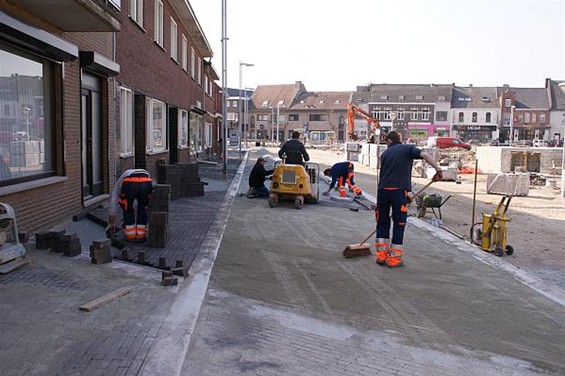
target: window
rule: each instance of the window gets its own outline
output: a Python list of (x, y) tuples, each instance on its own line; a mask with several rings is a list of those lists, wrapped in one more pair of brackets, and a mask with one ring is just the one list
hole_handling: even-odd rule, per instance
[(143, 0), (129, 0), (129, 15), (132, 20), (136, 22), (139, 26), (143, 27), (144, 26), (143, 21)]
[(415, 108), (414, 110), (412, 110), (411, 116), (411, 120), (418, 120), (418, 112)]
[(478, 115), (477, 112), (473, 112), (472, 115), (472, 123), (477, 123), (478, 119)]
[(191, 153), (192, 155), (199, 153), (203, 151), (202, 137), (201, 133), (203, 130), (203, 116), (195, 113), (191, 111), (189, 121), (189, 138)]
[(402, 109), (397, 109), (397, 120), (405, 120), (405, 111), (402, 107)]
[[(539, 119), (539, 123), (542, 124), (544, 124), (546, 121), (546, 117), (545, 113), (540, 113)], [(565, 114), (562, 114), (562, 116), (565, 116)], [(564, 123), (565, 125), (565, 122), (563, 122)]]
[(486, 122), (489, 123), (491, 122), (491, 114), (492, 113), (488, 112), (486, 114)]
[(122, 87), (120, 90), (120, 156), (131, 156), (134, 152), (134, 142), (133, 138), (134, 132), (133, 109), (133, 94), (131, 90)]
[(188, 112), (185, 110), (180, 110), (180, 114), (178, 128), (179, 146), (182, 148), (186, 148), (188, 145), (188, 137), (189, 127)]
[(463, 123), (464, 121), (464, 114), (463, 112), (459, 112), (458, 117), (458, 121), (459, 123)]
[(442, 95), (438, 96), (438, 101), (446, 101), (446, 97)]
[[(284, 104), (284, 100), (279, 100), (277, 104), (277, 106), (280, 106)], [(320, 102), (323, 103), (323, 101)]]
[(422, 120), (425, 121), (429, 121), (430, 119), (430, 113), (428, 109), (424, 109), (422, 113)]
[(421, 95), (416, 95), (415, 99), (418, 100), (422, 100), (425, 98)]
[(447, 111), (436, 111), (435, 117), (436, 121), (447, 121), (448, 113)]
[(405, 98), (405, 96), (403, 95), (399, 95), (398, 99), (399, 97), (399, 100), (404, 100)]
[(178, 30), (177, 23), (173, 20), (175, 19), (171, 18), (170, 34), (170, 49), (171, 57), (174, 61), (178, 61)]
[(504, 116), (504, 125), (509, 126), (511, 121), (511, 114), (509, 113), (505, 113)]
[(193, 47), (191, 47), (191, 76), (192, 78), (196, 78), (196, 55), (195, 51)]
[(269, 100), (265, 100), (263, 101), (261, 106), (264, 107), (268, 106), (269, 102)]
[(0, 60), (2, 67), (2, 83), (0, 99), (4, 102), (13, 103), (7, 111), (4, 104), (4, 114), (0, 116), (0, 124), (4, 125), (0, 131), (0, 187), (18, 182), (10, 179), (29, 180), (45, 177), (47, 174), (54, 175), (55, 165), (55, 150), (54, 143), (55, 125), (51, 117), (57, 99), (52, 95), (54, 86), (61, 83), (54, 78), (53, 73), (60, 68), (58, 64), (52, 63), (46, 59), (4, 46), (0, 44)]
[(188, 72), (188, 42), (186, 37), (183, 33), (182, 38), (182, 49), (181, 54), (182, 54), (181, 58), (182, 68), (184, 71)]
[(309, 121), (327, 121), (328, 119), (328, 118), (327, 114), (309, 114)]
[(260, 121), (268, 121), (269, 119), (269, 115), (264, 114), (261, 114), (257, 115), (257, 120)]
[(200, 85), (202, 85), (202, 77), (201, 75), (202, 71), (201, 67), (202, 68), (201, 58), (199, 57), (197, 57), (197, 83)]
[(507, 99), (505, 99), (505, 106), (506, 108), (510, 108), (512, 103), (511, 99), (509, 98)]
[(527, 113), (524, 113), (524, 123), (530, 123), (531, 121), (531, 114), (529, 112), (525, 112)]
[(537, 123), (537, 113), (533, 112), (535, 113), (532, 113), (532, 123)]
[(388, 100), (388, 95), (381, 95), (380, 98), (382, 100)]
[(297, 114), (289, 114), (289, 121), (299, 121), (299, 115)]
[(166, 109), (165, 103), (154, 99), (146, 98), (147, 110), (147, 143), (146, 147), (148, 152), (158, 152), (166, 150), (167, 144)]
[(163, 3), (159, 0), (155, 1), (154, 26), (154, 38), (155, 42), (162, 46), (163, 46), (163, 37), (164, 29), (163, 25), (164, 23), (164, 12)]

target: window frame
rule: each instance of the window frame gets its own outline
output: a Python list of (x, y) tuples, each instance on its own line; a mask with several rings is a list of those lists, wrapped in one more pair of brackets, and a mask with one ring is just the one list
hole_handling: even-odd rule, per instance
[(162, 0), (156, 0), (154, 7), (154, 40), (159, 46), (164, 47), (164, 8)]
[(181, 59), (181, 63), (182, 69), (186, 72), (188, 72), (188, 41), (187, 37), (183, 34), (182, 35), (182, 40), (181, 55), (182, 53)]
[(174, 61), (178, 63), (178, 26), (175, 20), (171, 16), (170, 21), (170, 53), (171, 57)]
[(143, 4), (144, 0), (129, 0), (129, 15), (130, 19), (140, 26), (142, 29), (144, 26), (144, 19)]
[[(166, 103), (152, 98), (147, 97), (146, 100), (146, 152), (149, 154), (158, 153), (167, 151), (167, 136), (168, 132), (167, 121), (167, 108)], [(161, 124), (160, 131), (161, 146), (155, 146), (155, 133), (157, 130), (155, 126), (155, 115), (154, 110), (160, 106), (162, 116), (160, 122)]]
[[(178, 128), (178, 142), (179, 148), (183, 149), (188, 148), (189, 134), (189, 111), (181, 109), (179, 112), (178, 123), (179, 121)], [(186, 130), (186, 137), (183, 143), (183, 130)], [(183, 115), (185, 115), (184, 119)]]
[(134, 138), (134, 96), (132, 90), (124, 87), (120, 87), (120, 157), (128, 157), (134, 155), (135, 151)]

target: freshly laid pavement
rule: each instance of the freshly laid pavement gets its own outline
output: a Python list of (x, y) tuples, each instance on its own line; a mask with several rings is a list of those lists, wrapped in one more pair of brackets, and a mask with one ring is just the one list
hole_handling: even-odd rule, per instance
[[(206, 199), (214, 200), (225, 191), (217, 210), (201, 211), (202, 229), (192, 222), (183, 234), (188, 245), (196, 233), (203, 233), (187, 279), (180, 278), (178, 286), (160, 286), (161, 272), (155, 268), (117, 261), (103, 265), (91, 265), (87, 249), (93, 239), (104, 238), (103, 227), (86, 220), (64, 224), (80, 235), (84, 254), (73, 258), (35, 249), (32, 242), (26, 247), (33, 263), (0, 278), (0, 375), (398, 375), (565, 375), (565, 291), (551, 286), (489, 254), (418, 219), (410, 218), (405, 240), (405, 266), (394, 270), (376, 265), (372, 256), (344, 260), (342, 252), (346, 244), (358, 243), (374, 229), (374, 213), (368, 209), (350, 210), (347, 205), (322, 197), (317, 205), (307, 205), (299, 211), (289, 202), (270, 209), (265, 199), (247, 199), (244, 195), (251, 166), (259, 155), (270, 154), (268, 149), (254, 148), (240, 166), (231, 168), (228, 180), (211, 174), (205, 196), (181, 205), (201, 207)], [(122, 287), (132, 288), (130, 293), (91, 312), (78, 311), (79, 306)], [(174, 211), (176, 216), (190, 216), (190, 208)]]

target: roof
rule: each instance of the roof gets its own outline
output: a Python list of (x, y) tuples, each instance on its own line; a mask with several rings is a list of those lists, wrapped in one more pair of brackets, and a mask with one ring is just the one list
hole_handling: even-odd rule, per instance
[(462, 108), (499, 108), (500, 104), (498, 100), (497, 87), (453, 87), (453, 96), (451, 105), (453, 109)]
[(332, 110), (341, 110), (346, 111), (349, 100), (350, 100), (351, 92), (304, 92), (297, 97), (295, 102), (291, 107), (292, 110), (321, 110), (325, 111)]
[(542, 109), (549, 109), (550, 106), (548, 93), (546, 88), (511, 88), (511, 91), (515, 92), (516, 106), (517, 109), (525, 109), (529, 108)]
[(257, 86), (252, 96), (252, 103), (249, 104), (255, 109), (268, 109), (275, 108), (288, 109), (292, 104), (298, 95), (306, 91), (304, 86), (301, 81), (298, 81), (294, 84), (268, 85), (261, 85)]
[(551, 100), (553, 106), (552, 110), (565, 111), (565, 81), (559, 81), (551, 80), (550, 83), (551, 94), (552, 102)]
[(368, 102), (413, 103), (434, 103), (440, 101), (451, 102), (453, 84), (373, 84), (368, 87), (357, 87), (357, 91), (353, 95), (353, 102)]

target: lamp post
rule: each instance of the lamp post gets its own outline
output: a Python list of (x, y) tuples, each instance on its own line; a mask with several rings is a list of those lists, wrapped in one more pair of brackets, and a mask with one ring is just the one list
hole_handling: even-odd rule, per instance
[[(238, 116), (239, 132), (240, 136), (239, 143), (239, 147), (240, 159), (242, 151), (241, 148), (242, 136), (241, 138), (242, 132), (242, 124), (244, 128), (246, 123), (243, 123), (242, 109), (243, 105), (242, 99), (243, 75), (243, 66), (251, 67), (255, 64), (242, 62), (240, 60), (239, 65), (239, 97)], [(243, 129), (243, 133), (245, 133), (245, 129)]]
[(23, 109), (26, 118), (26, 132), (25, 139), (26, 141), (31, 139), (30, 134), (30, 117), (31, 107), (27, 106), (23, 107)]
[(222, 46), (222, 123), (224, 128), (223, 149), (223, 174), (225, 178), (227, 175), (227, 152), (228, 129), (226, 121), (227, 95), (227, 24), (226, 20), (227, 16), (226, 7), (226, 0), (222, 0)]
[(276, 145), (277, 147), (280, 143), (279, 136), (279, 125), (280, 109), (280, 105), (277, 105), (276, 123), (276, 139), (277, 143)]
[[(247, 127), (249, 123), (248, 107), (249, 103), (249, 99), (246, 94), (245, 98), (244, 107), (244, 117), (243, 115), (244, 123), (244, 128), (245, 146), (247, 149), (248, 137), (248, 132)], [(245, 92), (247, 93), (253, 91), (253, 88), (244, 88)]]
[(517, 106), (513, 105), (511, 106), (511, 110), (510, 129), (510, 133), (509, 142), (509, 146), (513, 146), (514, 132), (513, 128), (514, 118), (514, 111), (516, 107)]

